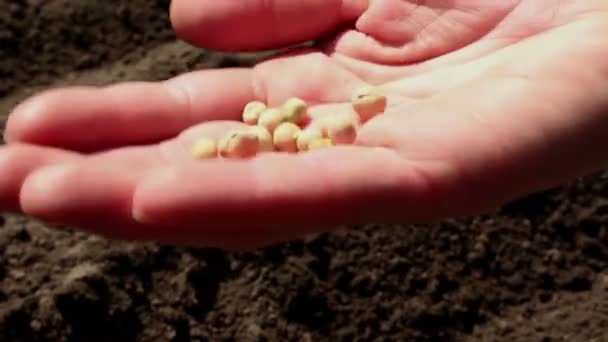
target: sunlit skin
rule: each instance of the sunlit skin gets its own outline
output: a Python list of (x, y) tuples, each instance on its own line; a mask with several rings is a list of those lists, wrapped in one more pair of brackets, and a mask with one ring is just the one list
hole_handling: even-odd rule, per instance
[[(47, 221), (65, 224), (113, 238), (155, 240), (163, 243), (245, 249), (255, 248), (352, 223), (418, 223), (482, 213), (508, 201), (601, 169), (608, 159), (608, 2), (603, 0), (531, 0), (509, 1), (465, 0), (406, 1), (402, 0), (242, 0), (238, 1), (174, 0), (171, 7), (172, 24), (180, 37), (197, 46), (228, 51), (248, 51), (275, 48), (317, 38), (317, 47), (292, 51), (249, 68), (197, 71), (158, 83), (123, 83), (102, 88), (74, 87), (46, 91), (23, 102), (10, 114), (5, 133), (7, 144), (0, 149), (0, 207), (25, 214)], [(240, 127), (243, 105), (255, 99), (276, 107), (293, 96), (309, 102), (312, 117), (350, 112), (349, 100), (354, 89), (373, 84), (388, 96), (387, 111), (361, 126), (354, 146), (338, 146), (295, 154), (267, 153), (248, 160), (191, 160), (190, 147), (201, 135), (219, 139), (226, 131)]]

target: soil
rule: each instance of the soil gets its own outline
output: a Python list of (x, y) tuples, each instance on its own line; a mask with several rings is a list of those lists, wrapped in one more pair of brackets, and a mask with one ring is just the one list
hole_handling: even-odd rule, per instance
[[(491, 214), (460, 220), (449, 220), (427, 225), (359, 226), (246, 253), (230, 253), (215, 249), (179, 248), (143, 243), (119, 242), (68, 230), (59, 231), (28, 217), (11, 214), (0, 215), (0, 341), (439, 341), (608, 341), (608, 173), (601, 173), (516, 201)], [(0, 122), (15, 104), (41, 89), (70, 84), (98, 84), (134, 80), (160, 80), (194, 69), (253, 64), (256, 56), (222, 54), (192, 47), (174, 38), (168, 18), (169, 1), (16, 0), (0, 2)]]

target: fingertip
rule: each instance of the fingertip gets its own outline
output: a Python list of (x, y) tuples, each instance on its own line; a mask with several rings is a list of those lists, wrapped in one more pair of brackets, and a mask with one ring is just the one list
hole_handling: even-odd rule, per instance
[(81, 113), (90, 110), (87, 105), (93, 88), (84, 86), (47, 89), (27, 99), (16, 106), (8, 117), (5, 130), (5, 135), (10, 143), (22, 143), (41, 144), (64, 147), (66, 141), (70, 140), (70, 132), (77, 131), (78, 127), (74, 125), (71, 114), (75, 111)]
[(170, 19), (171, 24), (174, 31), (178, 37), (187, 42), (192, 44), (196, 44), (195, 36), (193, 36), (195, 23), (193, 22), (193, 18), (196, 18), (198, 16), (192, 14), (185, 10), (184, 6), (188, 4), (188, 2), (175, 0), (171, 1), (169, 13)]
[(175, 0), (171, 2), (170, 13), (170, 18), (172, 26), (177, 36), (183, 40), (193, 45), (221, 51), (232, 51), (235, 47), (228, 41), (232, 35), (221, 34), (232, 21), (231, 8), (242, 6), (236, 2), (232, 3), (209, 1), (202, 2), (182, 1)]
[(31, 140), (34, 140), (35, 134), (32, 134), (36, 129), (44, 111), (49, 106), (44, 95), (38, 95), (16, 106), (7, 118), (4, 135), (4, 139), (6, 143), (27, 142)]
[(15, 144), (0, 146), (0, 208), (20, 211), (20, 192), (25, 179), (35, 170), (50, 165), (54, 165), (61, 163), (71, 162), (81, 157), (77, 154), (71, 153), (67, 151), (31, 145), (16, 142)]
[(21, 209), (26, 214), (45, 219), (54, 219), (52, 214), (57, 211), (61, 199), (57, 195), (66, 184), (66, 180), (70, 178), (71, 171), (74, 170), (74, 165), (61, 164), (42, 167), (30, 173), (25, 179), (21, 187), (20, 196)]

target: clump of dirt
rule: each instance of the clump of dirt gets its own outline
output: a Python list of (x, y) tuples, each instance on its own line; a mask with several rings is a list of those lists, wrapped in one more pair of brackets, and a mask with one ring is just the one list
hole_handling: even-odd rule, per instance
[[(463, 220), (448, 220), (432, 225), (360, 226), (246, 253), (229, 253), (215, 249), (177, 248), (152, 244), (117, 242), (65, 229), (56, 229), (26, 217), (10, 214), (0, 215), (0, 341), (266, 341), (277, 340), (314, 341), (365, 341), (369, 340), (432, 341), (600, 341), (608, 339), (604, 328), (608, 319), (608, 173), (595, 175), (515, 202), (490, 215)], [(37, 89), (66, 84), (105, 84), (118, 81), (164, 79), (191, 69), (251, 64), (252, 56), (226, 55), (191, 47), (175, 39), (168, 20), (168, 1), (26, 1), (0, 2), (0, 109), (4, 112)]]

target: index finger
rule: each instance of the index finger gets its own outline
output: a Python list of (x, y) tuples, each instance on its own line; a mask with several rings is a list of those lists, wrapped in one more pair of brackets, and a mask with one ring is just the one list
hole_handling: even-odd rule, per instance
[(368, 0), (250, 0), (228, 1), (206, 0), (173, 0), (171, 6), (171, 20), (176, 33), (185, 40), (195, 45), (211, 49), (230, 51), (245, 51), (277, 48), (314, 39), (361, 15), (368, 5)]

